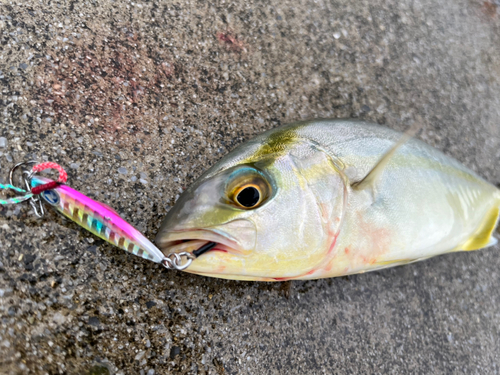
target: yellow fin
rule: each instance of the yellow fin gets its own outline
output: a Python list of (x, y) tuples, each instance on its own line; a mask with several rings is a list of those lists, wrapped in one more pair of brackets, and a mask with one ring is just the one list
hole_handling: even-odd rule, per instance
[(494, 206), (487, 214), (483, 220), (481, 224), (474, 234), (462, 245), (457, 248), (461, 250), (468, 251), (477, 250), (495, 244), (496, 242), (492, 236), (492, 234), (496, 226), (498, 220), (499, 214), (499, 208)]
[(398, 142), (393, 145), (378, 161), (375, 165), (362, 180), (352, 183), (351, 185), (354, 189), (358, 190), (362, 190), (368, 187), (373, 187), (382, 174), (384, 169), (391, 158), (400, 146), (407, 142), (411, 137), (413, 137), (420, 128), (419, 126), (413, 125), (403, 135)]

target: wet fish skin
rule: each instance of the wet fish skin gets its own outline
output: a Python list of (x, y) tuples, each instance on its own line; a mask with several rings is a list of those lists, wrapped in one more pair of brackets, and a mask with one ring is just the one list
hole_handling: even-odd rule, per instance
[[(266, 132), (238, 147), (223, 158), (187, 189), (166, 217), (155, 241), (165, 254), (180, 250), (191, 251), (210, 241), (219, 243), (215, 248), (196, 259), (186, 271), (204, 275), (232, 279), (274, 281), (331, 277), (365, 272), (420, 260), (444, 253), (463, 250), (474, 250), (492, 245), (497, 241), (491, 236), (497, 224), (500, 205), (500, 190), (452, 158), (416, 139), (411, 139), (398, 148), (372, 183), (361, 188), (355, 184), (368, 175), (383, 155), (401, 139), (402, 134), (382, 126), (354, 120), (315, 120), (282, 126)], [(238, 184), (247, 184), (255, 180), (269, 190), (267, 198), (255, 208), (247, 209), (238, 206), (231, 195)]]

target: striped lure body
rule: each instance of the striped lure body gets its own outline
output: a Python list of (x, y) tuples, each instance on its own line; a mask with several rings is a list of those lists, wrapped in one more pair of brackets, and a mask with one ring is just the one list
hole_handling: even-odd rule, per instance
[[(40, 194), (44, 200), (62, 214), (100, 238), (126, 251), (143, 258), (159, 263), (164, 257), (160, 250), (136, 229), (120, 217), (114, 210), (99, 202), (95, 201), (79, 192), (65, 185), (61, 185), (53, 190), (46, 191)], [(50, 182), (51, 180), (43, 177), (35, 176), (31, 180), (32, 188)]]

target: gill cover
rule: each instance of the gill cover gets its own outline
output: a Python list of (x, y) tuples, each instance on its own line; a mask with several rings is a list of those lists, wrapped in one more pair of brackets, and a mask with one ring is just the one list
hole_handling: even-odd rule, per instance
[(298, 139), (276, 153), (260, 154), (257, 160), (251, 155), (240, 157), (237, 164), (226, 158), (212, 168), (180, 197), (165, 219), (156, 240), (160, 248), (167, 254), (179, 248), (196, 250), (195, 246), (211, 241), (220, 243), (213, 249), (196, 259), (186, 271), (205, 275), (235, 279), (258, 280), (272, 280), (298, 277), (314, 272), (328, 257), (333, 255), (335, 242), (341, 226), (347, 194), (346, 182), (341, 171), (342, 167), (317, 145), (308, 140)]

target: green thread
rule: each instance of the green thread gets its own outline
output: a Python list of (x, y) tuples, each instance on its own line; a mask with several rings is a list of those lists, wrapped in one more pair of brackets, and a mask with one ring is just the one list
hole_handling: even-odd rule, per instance
[(14, 190), (14, 191), (22, 193), (26, 193), (26, 190), (19, 188), (9, 184), (6, 185), (0, 184), (0, 189), (6, 190), (11, 189), (9, 190)]
[(0, 205), (4, 205), (15, 204), (23, 202), (33, 197), (33, 193), (29, 193), (25, 190), (14, 186), (9, 184), (5, 185), (4, 184), (0, 184), (0, 189), (5, 190), (13, 190), (20, 193), (25, 193), (25, 195), (23, 196), (6, 199), (4, 200), (0, 199)]

